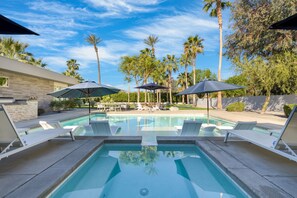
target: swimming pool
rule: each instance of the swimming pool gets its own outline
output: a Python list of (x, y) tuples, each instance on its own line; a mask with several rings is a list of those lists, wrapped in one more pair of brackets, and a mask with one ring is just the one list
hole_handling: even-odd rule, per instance
[[(108, 118), (110, 125), (120, 126), (120, 131), (116, 135), (134, 136), (141, 135), (144, 129), (150, 128), (156, 135), (161, 136), (169, 136), (176, 135), (176, 126), (182, 127), (184, 120), (195, 120), (199, 121), (203, 123), (207, 123), (207, 119), (206, 116), (200, 115), (123, 115), (119, 115), (110, 114), (112, 115), (100, 114), (91, 114), (91, 120), (104, 120)], [(78, 118), (62, 122), (62, 126), (68, 126), (81, 125), (79, 126), (87, 125), (89, 117), (88, 116), (84, 116)], [(232, 126), (234, 126), (234, 123), (224, 120), (216, 118), (210, 117), (210, 124)], [(220, 136), (224, 135), (219, 130), (209, 131), (203, 129), (203, 127), (200, 131), (199, 136)], [(87, 136), (88, 135), (94, 135), (91, 129), (87, 127), (81, 127), (75, 135)]]
[(104, 145), (98, 150), (88, 159), (55, 190), (50, 196), (51, 198), (60, 197), (69, 197), (73, 198), (78, 197), (100, 197), (104, 198), (125, 197), (133, 198), (150, 197), (175, 197), (179, 198), (196, 197), (247, 197), (249, 196), (204, 153), (196, 145), (160, 145), (157, 147), (141, 147), (138, 145)]

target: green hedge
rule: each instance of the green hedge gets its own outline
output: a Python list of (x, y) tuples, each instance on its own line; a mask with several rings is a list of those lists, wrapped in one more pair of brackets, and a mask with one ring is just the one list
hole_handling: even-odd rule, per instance
[(244, 103), (240, 102), (237, 102), (230, 104), (226, 107), (226, 111), (233, 111), (240, 112), (244, 111), (245, 105)]
[(283, 108), (285, 116), (288, 117), (289, 117), (290, 114), (294, 107), (295, 106), (297, 106), (297, 104), (286, 104), (286, 106), (285, 104)]

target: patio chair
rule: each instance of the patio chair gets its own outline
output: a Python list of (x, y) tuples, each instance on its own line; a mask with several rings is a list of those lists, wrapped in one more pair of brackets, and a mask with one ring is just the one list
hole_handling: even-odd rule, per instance
[(39, 121), (39, 123), (44, 130), (53, 129), (72, 129), (70, 130), (74, 133), (76, 129), (78, 129), (79, 126), (65, 126), (63, 127), (60, 122), (51, 122), (43, 121)]
[(250, 122), (248, 122), (238, 121), (234, 127), (230, 126), (223, 126), (225, 125), (220, 126), (216, 126), (217, 129), (222, 130), (251, 130), (255, 127), (257, 123), (256, 121)]
[(138, 111), (141, 111), (146, 109), (142, 107), (141, 103), (137, 103), (137, 106), (136, 107)]
[(110, 136), (114, 135), (119, 131), (120, 127), (118, 126), (110, 126), (108, 120), (101, 120), (99, 121), (90, 121), (90, 124), (94, 134), (96, 135), (103, 136)]
[(70, 129), (52, 129), (40, 131), (37, 131), (33, 133), (29, 133), (24, 135), (20, 135), (17, 131), (15, 126), (10, 117), (7, 113), (5, 108), (4, 105), (0, 105), (0, 146), (1, 147), (0, 160), (11, 155), (27, 149), (36, 145), (40, 144), (64, 134), (69, 133), (70, 133), (72, 140), (75, 140), (73, 135)]
[(224, 142), (227, 143), (230, 134), (234, 135), (240, 138), (256, 145), (263, 148), (289, 159), (297, 162), (297, 155), (296, 151), (297, 141), (297, 116), (296, 112), (297, 110), (296, 106), (295, 106), (285, 124), (281, 132), (278, 137), (273, 136), (271, 133), (269, 134), (259, 132), (252, 130), (228, 130), (225, 137)]
[(183, 136), (198, 136), (202, 123), (197, 121), (189, 120), (184, 120), (184, 121), (181, 131), (180, 135)]

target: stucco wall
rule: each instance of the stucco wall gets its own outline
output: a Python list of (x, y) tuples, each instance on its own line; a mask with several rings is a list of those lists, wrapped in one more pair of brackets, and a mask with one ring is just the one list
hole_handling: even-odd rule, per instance
[[(13, 97), (16, 99), (28, 99), (33, 97), (37, 99), (38, 101), (38, 108), (42, 108), (46, 110), (50, 109), (49, 108), (49, 103), (54, 98), (45, 94), (55, 91), (54, 90), (54, 82), (52, 81), (36, 77), (26, 75), (18, 74), (20, 73), (11, 72), (3, 70), (0, 70), (0, 76), (4, 76), (9, 78), (8, 81), (8, 87), (0, 87), (0, 97)], [(67, 86), (67, 84), (64, 85)]]
[[(238, 101), (246, 103), (245, 104), (245, 105), (246, 110), (261, 110), (262, 106), (263, 105), (265, 100), (265, 96), (251, 96), (249, 97), (241, 97), (227, 98), (223, 98), (222, 103), (224, 109), (227, 106), (231, 103), (238, 102)], [(288, 104), (297, 103), (297, 96), (295, 95), (273, 95), (275, 96), (271, 96), (271, 99), (267, 109), (267, 111), (283, 111), (283, 108), (284, 104)], [(200, 106), (206, 107), (206, 99), (200, 99), (197, 101), (197, 105)], [(212, 97), (211, 101), (211, 105), (216, 107), (217, 103), (217, 99)]]
[(5, 104), (7, 111), (14, 123), (19, 121), (33, 119), (37, 118), (38, 114), (38, 102), (35, 100), (30, 100), (22, 102), (10, 104)]

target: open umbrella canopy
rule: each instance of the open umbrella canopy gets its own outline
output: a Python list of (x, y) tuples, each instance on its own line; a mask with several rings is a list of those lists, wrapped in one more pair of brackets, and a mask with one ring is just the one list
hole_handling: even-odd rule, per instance
[(101, 84), (97, 84), (96, 82), (92, 81), (85, 81), (85, 82), (74, 85), (55, 92), (54, 92), (47, 94), (58, 98), (79, 98), (94, 97), (98, 97), (111, 94), (117, 93), (121, 90), (114, 87), (109, 86)]
[(283, 20), (277, 22), (273, 24), (268, 28), (270, 29), (276, 29), (293, 30), (297, 30), (297, 13)]
[(239, 89), (243, 89), (245, 87), (232, 84), (230, 84), (218, 81), (208, 80), (206, 79), (202, 81), (177, 94), (178, 95), (186, 95), (195, 94), (210, 93), (222, 91), (233, 90)]
[(164, 89), (168, 89), (168, 87), (166, 87), (159, 85), (155, 83), (150, 83), (140, 86), (134, 88), (136, 88), (150, 90)]
[(217, 92), (222, 91), (234, 90), (238, 89), (242, 89), (245, 87), (232, 84), (230, 84), (218, 81), (208, 80), (206, 79), (202, 81), (177, 94), (178, 95), (182, 95), (201, 94), (206, 93), (207, 97), (207, 122), (209, 125), (209, 93)]
[(9, 19), (0, 14), (0, 34), (29, 34), (40, 35), (32, 31), (31, 30), (24, 27)]

